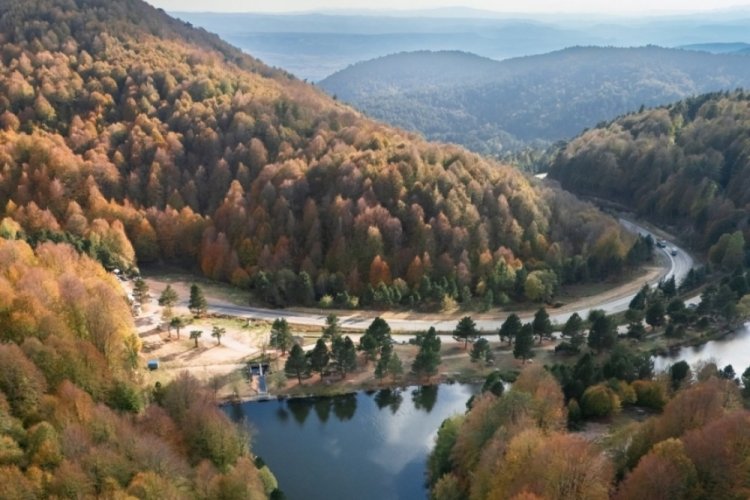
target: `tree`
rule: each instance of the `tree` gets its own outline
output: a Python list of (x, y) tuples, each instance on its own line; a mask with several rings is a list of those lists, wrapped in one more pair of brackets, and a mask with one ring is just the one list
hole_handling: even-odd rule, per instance
[(412, 365), (411, 371), (415, 374), (421, 377), (435, 375), (441, 362), (440, 348), (441, 350), (441, 341), (433, 326), (425, 333), (417, 336), (417, 342), (419, 350)]
[(326, 318), (326, 324), (322, 330), (322, 338), (328, 341), (332, 342), (341, 335), (341, 329), (338, 317), (336, 314), (330, 313)]
[(521, 359), (524, 365), (527, 359), (531, 359), (534, 355), (532, 348), (534, 340), (533, 335), (533, 328), (531, 324), (524, 324), (516, 338), (513, 351), (513, 354), (516, 359)]
[(295, 344), (291, 349), (290, 354), (285, 364), (285, 371), (288, 373), (292, 373), (296, 375), (299, 384), (302, 384), (302, 375), (308, 368), (308, 361), (303, 349), (299, 344)]
[(286, 355), (287, 350), (291, 347), (294, 341), (288, 322), (283, 318), (277, 318), (272, 325), (269, 342), (270, 346), (281, 351), (282, 357)]
[(690, 365), (685, 361), (680, 361), (671, 365), (669, 370), (673, 388), (676, 389), (684, 382), (690, 380), (691, 376), (691, 372)]
[(350, 337), (347, 336), (343, 338), (338, 337), (333, 340), (332, 345), (332, 355), (338, 365), (338, 369), (341, 374), (342, 378), (346, 378), (346, 375), (357, 368), (356, 349)]
[(570, 339), (570, 343), (574, 349), (578, 349), (583, 342), (583, 321), (578, 313), (573, 313), (566, 322), (561, 333), (562, 336)]
[(133, 292), (133, 298), (135, 302), (142, 306), (150, 300), (150, 296), (148, 284), (143, 279), (139, 277), (134, 281)]
[(650, 288), (646, 283), (633, 298), (629, 304), (629, 309), (638, 310), (645, 310), (647, 301), (650, 294)]
[(377, 379), (383, 379), (388, 373), (388, 366), (390, 359), (393, 354), (393, 348), (391, 344), (385, 344), (381, 349), (380, 356), (376, 365), (374, 373)]
[(192, 330), (189, 335), (191, 340), (194, 340), (195, 346), (193, 347), (197, 348), (198, 346), (198, 341), (199, 339), (202, 335), (202, 331), (198, 330)]
[(222, 327), (217, 326), (213, 326), (211, 336), (217, 339), (217, 344), (221, 346), (221, 340), (222, 336), (226, 333), (226, 329)]
[(390, 327), (386, 321), (379, 317), (374, 319), (360, 339), (360, 344), (359, 348), (366, 353), (368, 360), (375, 360), (383, 346), (391, 343)]
[(500, 341), (507, 340), (509, 344), (512, 344), (514, 340), (520, 331), (522, 327), (522, 322), (517, 314), (513, 313), (508, 316), (501, 326), (499, 333)]
[(203, 293), (202, 289), (196, 284), (192, 284), (190, 288), (190, 294), (188, 307), (192, 314), (197, 317), (200, 317), (206, 314), (207, 310), (207, 302)]
[(473, 319), (469, 316), (465, 316), (458, 322), (452, 337), (458, 341), (464, 341), (464, 349), (467, 350), (469, 342), (474, 342), (480, 334)]
[(491, 347), (489, 341), (483, 338), (479, 338), (474, 344), (470, 356), (471, 360), (474, 362), (487, 357), (488, 355), (491, 356)]
[(532, 324), (534, 334), (539, 337), (539, 344), (541, 344), (543, 339), (550, 336), (553, 330), (553, 327), (546, 309), (542, 306), (535, 314)]
[(646, 308), (645, 319), (646, 323), (653, 327), (659, 326), (663, 324), (665, 311), (664, 305), (663, 301), (659, 298), (654, 298), (650, 303), (647, 309)]
[(310, 352), (310, 367), (313, 372), (317, 372), (321, 374), (325, 369), (329, 363), (330, 355), (328, 348), (325, 342), (321, 337), (316, 342), (314, 349)]
[(616, 327), (611, 318), (607, 316), (605, 312), (601, 310), (592, 310), (589, 315), (589, 321), (591, 325), (588, 336), (588, 343), (589, 347), (597, 351), (601, 351), (612, 348), (616, 344), (617, 338), (617, 332)]
[(613, 390), (603, 384), (599, 384), (586, 389), (582, 397), (580, 404), (583, 415), (589, 417), (606, 417), (620, 410), (620, 400)]
[(158, 304), (163, 307), (162, 316), (166, 321), (170, 321), (173, 316), (173, 308), (176, 304), (179, 299), (177, 292), (170, 286), (172, 285), (167, 285), (158, 300)]
[(180, 339), (180, 332), (181, 328), (187, 325), (187, 321), (184, 318), (180, 317), (173, 317), (170, 321), (170, 326), (176, 330), (177, 335), (177, 339)]

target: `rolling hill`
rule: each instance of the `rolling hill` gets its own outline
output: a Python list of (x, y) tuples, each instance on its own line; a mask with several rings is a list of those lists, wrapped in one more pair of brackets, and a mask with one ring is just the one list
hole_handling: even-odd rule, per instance
[(371, 116), (410, 130), (420, 131), (429, 139), (458, 143), (478, 152), (494, 154), (535, 143), (546, 143), (567, 139), (598, 123), (639, 108), (664, 104), (689, 96), (716, 90), (730, 90), (750, 84), (750, 66), (743, 55), (722, 55), (649, 46), (637, 48), (576, 47), (542, 55), (511, 59), (498, 62), (459, 52), (422, 52), (398, 54), (356, 64), (325, 79), (319, 85), (327, 91)]

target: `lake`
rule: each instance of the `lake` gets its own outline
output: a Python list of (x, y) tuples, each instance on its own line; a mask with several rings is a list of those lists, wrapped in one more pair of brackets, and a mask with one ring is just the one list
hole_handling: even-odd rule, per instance
[(235, 420), (247, 419), (255, 430), (252, 443), (253, 451), (267, 463), (278, 479), (280, 487), (290, 500), (355, 499), (359, 500), (422, 499), (428, 497), (424, 484), (427, 456), (433, 445), (438, 428), (445, 418), (465, 411), (467, 400), (479, 390), (477, 385), (445, 384), (440, 386), (410, 387), (402, 389), (360, 392), (344, 396), (277, 400), (228, 405), (223, 408)]
[(682, 347), (667, 355), (654, 357), (655, 370), (660, 371), (668, 369), (670, 365), (678, 361), (684, 360), (694, 368), (700, 361), (714, 361), (720, 369), (731, 363), (737, 374), (741, 374), (750, 364), (750, 323), (746, 323), (742, 328), (719, 339), (710, 341), (698, 346)]

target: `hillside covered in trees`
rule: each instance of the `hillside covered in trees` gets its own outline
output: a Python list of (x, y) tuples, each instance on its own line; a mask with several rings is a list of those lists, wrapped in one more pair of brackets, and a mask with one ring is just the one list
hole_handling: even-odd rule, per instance
[(276, 488), (276, 481), (267, 469), (258, 470), (250, 453), (247, 434), (232, 424), (216, 405), (213, 394), (186, 373), (168, 385), (144, 395), (135, 376), (141, 342), (135, 333), (130, 307), (119, 284), (98, 262), (76, 252), (70, 245), (46, 242), (33, 249), (25, 242), (0, 237), (0, 499), (83, 498), (265, 498)]
[(374, 117), (404, 128), (421, 132), (429, 139), (457, 143), (482, 153), (494, 154), (517, 150), (529, 144), (542, 144), (570, 138), (587, 128), (643, 106), (663, 105), (688, 96), (712, 91), (731, 90), (750, 85), (750, 66), (745, 55), (721, 54), (647, 46), (635, 48), (595, 47), (575, 47), (546, 54), (497, 61), (462, 52), (413, 52), (397, 54), (355, 64), (334, 74), (319, 83), (323, 89)]
[(710, 261), (732, 271), (744, 262), (746, 241), (750, 241), (748, 229), (748, 204), (750, 200), (750, 139), (747, 134), (750, 117), (750, 96), (745, 92), (707, 94), (682, 101), (675, 104), (625, 116), (599, 128), (589, 131), (572, 141), (558, 153), (549, 174), (571, 191), (617, 201), (630, 207), (642, 215), (660, 223), (674, 225), (682, 230), (687, 240), (697, 249), (709, 250)]
[(409, 303), (492, 294), (494, 301), (549, 298), (559, 283), (610, 276), (624, 267), (632, 240), (608, 217), (562, 193), (537, 186), (510, 167), (499, 165), (455, 147), (430, 144), (415, 136), (366, 119), (305, 83), (265, 66), (205, 32), (176, 20), (138, 0), (111, 2), (100, 0), (0, 0), (0, 214), (20, 224), (20, 236), (33, 244), (48, 240), (67, 242), (113, 268), (166, 261), (198, 269), (208, 277), (255, 289), (270, 304), (310, 303), (328, 294), (342, 305)]
[(474, 399), (467, 414), (446, 420), (438, 432), (436, 444), (428, 463), (431, 498), (441, 500), (464, 498), (479, 499), (507, 499), (569, 498), (634, 500), (648, 498), (747, 498), (749, 476), (746, 447), (750, 444), (750, 412), (742, 407), (742, 397), (734, 381), (722, 379), (715, 366), (707, 365), (698, 375), (698, 380), (669, 388), (666, 380), (635, 380), (632, 384), (614, 379), (591, 388), (584, 397), (584, 408), (596, 409), (605, 406), (659, 401), (661, 412), (643, 421), (624, 426), (606, 439), (593, 441), (565, 429), (572, 412), (581, 413), (578, 404), (566, 406), (563, 392), (554, 377), (542, 367), (526, 368), (507, 393), (497, 396), (489, 391)]

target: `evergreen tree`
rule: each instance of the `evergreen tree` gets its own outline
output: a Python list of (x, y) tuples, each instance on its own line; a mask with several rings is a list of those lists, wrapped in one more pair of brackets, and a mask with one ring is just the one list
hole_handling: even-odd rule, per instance
[(142, 306), (150, 300), (150, 296), (148, 284), (140, 277), (134, 281), (133, 294), (133, 298), (136, 303)]
[(466, 351), (469, 341), (473, 343), (480, 334), (474, 322), (470, 316), (465, 316), (459, 321), (453, 333), (453, 338), (459, 341), (464, 341), (464, 348)]
[(195, 348), (199, 347), (198, 346), (198, 340), (202, 335), (202, 331), (198, 330), (192, 330), (189, 335), (191, 340), (194, 340), (195, 344)]
[(508, 316), (501, 326), (499, 332), (499, 336), (501, 341), (506, 340), (511, 345), (520, 331), (523, 325), (518, 315), (514, 313)]
[(470, 357), (473, 362), (475, 362), (481, 359), (487, 359), (488, 355), (491, 355), (491, 347), (489, 341), (483, 338), (479, 338), (473, 345), (472, 350), (470, 353)]
[(588, 337), (588, 344), (590, 348), (599, 351), (612, 348), (616, 344), (617, 338), (616, 326), (610, 317), (609, 318), (603, 310), (594, 310), (590, 312), (588, 319), (591, 325)]
[(160, 296), (158, 300), (158, 304), (163, 307), (162, 316), (166, 321), (170, 321), (173, 316), (173, 308), (176, 304), (179, 298), (175, 290), (169, 284), (167, 286)]
[(534, 340), (534, 334), (532, 324), (524, 324), (515, 339), (513, 354), (516, 359), (521, 359), (525, 365), (526, 360), (531, 359), (534, 355), (532, 348)]
[(306, 372), (308, 368), (308, 361), (302, 348), (299, 344), (295, 344), (291, 349), (290, 354), (285, 364), (285, 371), (296, 375), (299, 384), (302, 384), (302, 374)]
[(390, 359), (393, 354), (393, 348), (391, 344), (387, 344), (382, 346), (379, 359), (376, 365), (374, 375), (375, 373), (376, 378), (381, 379), (385, 377), (388, 373), (388, 366), (390, 362)]
[(317, 372), (321, 374), (327, 366), (330, 358), (330, 354), (327, 346), (325, 342), (322, 338), (319, 338), (310, 354), (310, 367), (313, 372)]
[(441, 361), (441, 356), (440, 352), (441, 346), (441, 341), (434, 327), (431, 327), (426, 333), (418, 336), (417, 341), (419, 349), (411, 369), (413, 373), (419, 376), (430, 376), (436, 374)]
[(202, 289), (196, 284), (192, 284), (190, 288), (190, 294), (188, 308), (195, 317), (200, 317), (206, 314), (207, 310), (207, 302), (203, 293)]
[(345, 378), (347, 374), (354, 370), (357, 366), (356, 349), (350, 337), (347, 336), (343, 338), (339, 337), (334, 339), (332, 349), (333, 358), (335, 359), (342, 377)]
[(665, 312), (664, 304), (661, 298), (656, 297), (652, 300), (651, 300), (645, 314), (645, 321), (653, 327), (659, 326), (663, 324)]
[(645, 310), (647, 301), (650, 294), (650, 288), (646, 283), (633, 298), (629, 304), (629, 309), (641, 310)]
[(539, 338), (539, 344), (541, 344), (543, 339), (552, 335), (553, 328), (549, 315), (544, 307), (541, 307), (535, 314), (532, 324), (533, 331)]
[(282, 357), (286, 355), (287, 350), (291, 347), (294, 342), (292, 333), (287, 321), (283, 318), (278, 318), (273, 322), (270, 334), (269, 345), (272, 347), (281, 351)]
[(330, 313), (326, 318), (326, 324), (322, 330), (322, 337), (327, 341), (333, 342), (333, 341), (341, 336), (341, 329), (338, 317), (336, 314)]
[(381, 348), (386, 344), (391, 344), (390, 327), (386, 321), (377, 316), (372, 322), (360, 339), (359, 349), (366, 353), (368, 360), (372, 361), (376, 359)]

